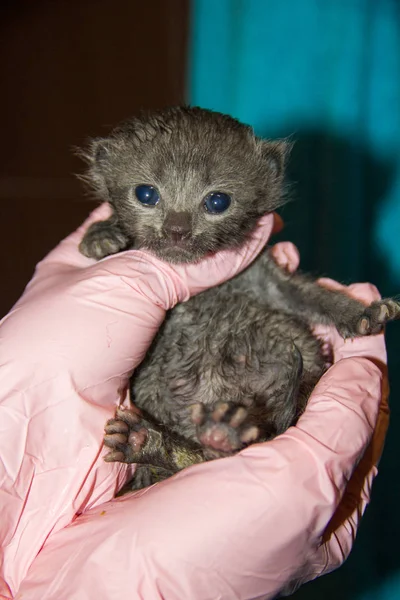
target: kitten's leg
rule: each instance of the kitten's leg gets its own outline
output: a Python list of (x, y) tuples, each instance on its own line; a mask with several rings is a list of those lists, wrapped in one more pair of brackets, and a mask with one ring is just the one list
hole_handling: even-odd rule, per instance
[(281, 365), (281, 377), (268, 378), (265, 394), (260, 394), (254, 398), (245, 406), (230, 402), (219, 402), (210, 406), (198, 403), (192, 407), (192, 420), (197, 427), (197, 436), (200, 442), (205, 449), (205, 456), (209, 459), (234, 453), (252, 443), (266, 441), (287, 430), (298, 418), (306, 402), (299, 404), (299, 392), (303, 377), (303, 363), (302, 356), (296, 345), (292, 344), (285, 363)]
[(111, 216), (108, 220), (93, 223), (88, 229), (79, 245), (79, 249), (81, 253), (90, 258), (94, 258), (98, 260), (106, 256), (116, 253), (125, 249), (129, 246), (129, 240), (125, 233), (121, 229), (115, 216)]
[(354, 337), (379, 333), (386, 322), (400, 318), (400, 302), (390, 298), (377, 301), (367, 306), (339, 291), (330, 290), (321, 286), (315, 281), (302, 274), (290, 274), (280, 268), (270, 257), (269, 259), (263, 260), (265, 293), (272, 307), (290, 314), (301, 316), (311, 324), (333, 324), (344, 338)]
[(130, 492), (139, 490), (151, 486), (168, 478), (174, 476), (175, 471), (165, 469), (156, 465), (137, 464), (133, 478), (126, 483), (116, 495), (118, 497)]
[(201, 449), (197, 449), (184, 440), (174, 435), (165, 428), (156, 425), (143, 417), (139, 409), (135, 407), (131, 409), (117, 409), (115, 418), (108, 421), (105, 428), (104, 444), (111, 450), (104, 458), (108, 462), (138, 463), (138, 477), (134, 477), (134, 483), (129, 489), (139, 489), (146, 486), (171, 476), (182, 469), (205, 460)]

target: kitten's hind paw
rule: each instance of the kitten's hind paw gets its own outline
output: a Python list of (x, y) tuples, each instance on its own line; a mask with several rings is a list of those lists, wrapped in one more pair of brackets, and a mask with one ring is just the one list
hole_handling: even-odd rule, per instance
[(373, 302), (370, 306), (366, 308), (364, 312), (358, 320), (357, 327), (358, 335), (369, 335), (379, 333), (387, 322), (398, 319), (400, 318), (400, 303), (393, 299), (384, 299), (379, 301)]
[(82, 254), (90, 258), (94, 258), (98, 260), (106, 256), (114, 254), (126, 248), (128, 244), (128, 239), (118, 226), (108, 221), (101, 221), (92, 224), (87, 231), (80, 244), (79, 249)]
[(197, 425), (197, 436), (199, 441), (204, 447), (216, 452), (221, 453), (229, 454), (239, 450), (250, 443), (257, 441), (260, 435), (260, 431), (258, 427), (248, 423), (248, 412), (245, 407), (225, 402), (221, 402), (210, 408), (202, 404), (197, 404), (192, 407), (192, 421)]
[(104, 443), (111, 451), (103, 458), (107, 462), (111, 462), (134, 463), (138, 461), (138, 455), (141, 451), (147, 440), (148, 434), (148, 429), (143, 425), (142, 416), (140, 410), (135, 407), (128, 409), (117, 408), (115, 418), (110, 420), (106, 423), (105, 430)]

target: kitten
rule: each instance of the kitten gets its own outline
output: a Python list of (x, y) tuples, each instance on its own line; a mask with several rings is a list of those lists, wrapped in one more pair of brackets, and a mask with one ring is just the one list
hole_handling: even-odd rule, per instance
[[(147, 465), (137, 470), (133, 487), (139, 488), (164, 478), (191, 464), (231, 454), (252, 443), (271, 439), (294, 424), (304, 409), (309, 395), (328, 365), (320, 343), (312, 334), (312, 325), (333, 324), (344, 338), (381, 332), (383, 324), (400, 316), (400, 303), (390, 299), (374, 302), (369, 308), (340, 292), (324, 289), (305, 275), (288, 273), (276, 265), (266, 250), (247, 270), (221, 286), (204, 292), (170, 311), (146, 358), (131, 379), (131, 393), (136, 406), (126, 410), (118, 409), (115, 418), (106, 424), (104, 442), (111, 449), (105, 460)], [(109, 202), (114, 212), (107, 221), (92, 224), (79, 246), (83, 254), (97, 259), (130, 248), (147, 249), (162, 259), (173, 263), (197, 261), (206, 255), (222, 249), (239, 247), (253, 231), (259, 218), (284, 204), (284, 173), (289, 147), (285, 141), (267, 141), (255, 137), (251, 128), (226, 115), (197, 108), (172, 108), (154, 114), (128, 120), (112, 131), (108, 137), (94, 140), (85, 156), (90, 166), (86, 178), (101, 199)]]

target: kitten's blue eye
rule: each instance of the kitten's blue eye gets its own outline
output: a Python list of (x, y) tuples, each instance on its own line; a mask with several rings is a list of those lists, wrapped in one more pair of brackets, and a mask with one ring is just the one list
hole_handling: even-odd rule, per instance
[(207, 211), (208, 212), (214, 214), (218, 214), (223, 212), (227, 210), (231, 204), (231, 200), (230, 196), (224, 193), (220, 192), (212, 192), (205, 198), (204, 205)]
[(145, 205), (149, 206), (153, 206), (157, 205), (160, 200), (159, 192), (154, 186), (142, 184), (135, 188), (135, 194), (138, 201)]

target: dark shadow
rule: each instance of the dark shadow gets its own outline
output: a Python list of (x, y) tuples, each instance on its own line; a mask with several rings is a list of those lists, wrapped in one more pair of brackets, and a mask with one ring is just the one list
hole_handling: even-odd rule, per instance
[[(34, 0), (0, 0), (0, 65), (2, 90), (0, 104), (2, 143), (0, 147), (0, 235), (3, 250), (0, 259), (2, 282), (0, 298), (0, 318), (8, 312), (25, 288), (38, 261), (67, 234), (73, 231), (94, 207), (73, 174), (83, 172), (84, 164), (73, 154), (73, 148), (86, 146), (89, 137), (103, 134), (120, 121), (146, 108), (150, 110), (182, 103), (185, 96), (186, 54), (190, 0), (153, 0), (147, 3), (136, 0)], [(149, 26), (152, 38), (149, 44)]]
[[(352, 139), (321, 131), (299, 132), (292, 137), (295, 142), (289, 166), (289, 179), (292, 183), (291, 194), (293, 200), (280, 211), (287, 225), (278, 238), (293, 240), (301, 251), (301, 268), (345, 282), (370, 281), (377, 285), (383, 296), (400, 293), (400, 280), (394, 281), (379, 248), (374, 244), (373, 227), (379, 210), (391, 187), (395, 165), (382, 162), (365, 147)], [(388, 327), (387, 338), (391, 392), (391, 422), (384, 453), (373, 489), (372, 502), (366, 512), (352, 554), (341, 569), (303, 587), (291, 597), (297, 600), (355, 600), (358, 595), (378, 587), (396, 571), (400, 570), (398, 543), (400, 536), (400, 483), (400, 407), (400, 323), (393, 323)], [(280, 137), (291, 133), (289, 129), (283, 132), (269, 131), (258, 132), (268, 137)]]

